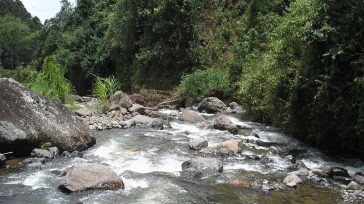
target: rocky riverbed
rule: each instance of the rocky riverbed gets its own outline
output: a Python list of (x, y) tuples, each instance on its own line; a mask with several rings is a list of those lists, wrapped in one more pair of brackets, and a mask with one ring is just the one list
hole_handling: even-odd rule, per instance
[[(96, 145), (82, 153), (82, 157), (61, 155), (36, 166), (24, 166), (22, 160), (8, 160), (6, 164), (9, 167), (0, 171), (0, 203), (75, 203), (79, 202), (88, 203), (362, 203), (364, 192), (362, 191), (364, 164), (359, 159), (333, 158), (319, 151), (283, 134), (277, 129), (261, 124), (241, 120), (241, 111), (232, 110), (225, 107), (217, 111), (200, 110), (208, 113), (199, 113), (196, 106), (190, 110), (152, 109), (158, 117), (153, 117), (144, 112), (138, 114), (129, 110), (124, 114), (118, 113), (120, 119), (116, 120), (109, 114), (84, 116), (80, 117), (92, 127), (99, 125), (96, 121), (117, 121), (120, 126), (110, 126), (102, 122), (102, 128), (95, 128)], [(100, 171), (86, 171), (81, 168), (91, 169), (78, 164), (89, 164)], [(100, 172), (111, 177), (97, 176)], [(87, 178), (101, 178), (95, 183), (95, 179), (87, 180)], [(79, 175), (75, 180), (69, 175)], [(157, 125), (149, 120), (158, 120)], [(79, 172), (70, 174), (70, 169)], [(120, 125), (121, 122), (134, 125)], [(141, 118), (146, 122), (136, 122)]]

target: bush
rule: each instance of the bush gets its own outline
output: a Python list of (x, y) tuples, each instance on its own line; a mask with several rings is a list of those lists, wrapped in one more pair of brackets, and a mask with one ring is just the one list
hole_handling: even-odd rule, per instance
[(105, 78), (104, 78), (96, 76), (96, 80), (93, 87), (93, 91), (92, 92), (95, 97), (97, 97), (100, 101), (97, 105), (97, 109), (102, 112), (105, 112), (110, 106), (114, 100), (114, 94), (118, 89), (120, 86), (119, 82), (113, 76)]
[(205, 70), (198, 70), (191, 74), (183, 76), (180, 84), (177, 88), (176, 97), (182, 100), (188, 98), (186, 97), (191, 97), (198, 101), (202, 100), (204, 98), (211, 96), (221, 96), (225, 97), (229, 95), (230, 91), (229, 84), (228, 75), (222, 71), (215, 69), (207, 69)]
[(29, 86), (32, 90), (52, 100), (63, 103), (67, 102), (69, 95), (73, 89), (71, 84), (64, 76), (67, 70), (59, 64), (54, 56), (48, 56), (44, 61), (42, 69), (38, 74), (34, 82), (30, 82)]

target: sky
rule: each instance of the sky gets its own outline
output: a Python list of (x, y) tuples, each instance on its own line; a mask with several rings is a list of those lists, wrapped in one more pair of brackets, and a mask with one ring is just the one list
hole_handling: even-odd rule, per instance
[[(58, 11), (59, 11), (61, 6), (60, 4), (60, 0), (21, 0), (23, 4), (28, 11), (32, 16), (36, 16), (40, 19), (43, 24), (46, 19), (48, 19), (54, 17)], [(68, 0), (72, 3), (70, 4), (75, 4), (76, 0)]]

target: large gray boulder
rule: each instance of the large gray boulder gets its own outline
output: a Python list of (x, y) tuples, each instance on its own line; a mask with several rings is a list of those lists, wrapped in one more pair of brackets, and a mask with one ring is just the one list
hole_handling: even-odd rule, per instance
[(199, 103), (198, 107), (198, 111), (200, 112), (205, 111), (209, 113), (213, 113), (222, 112), (226, 110), (227, 108), (227, 106), (219, 99), (215, 97), (209, 97), (204, 99)]
[(182, 113), (182, 119), (183, 121), (194, 122), (200, 122), (205, 121), (205, 118), (198, 113), (190, 110), (183, 110)]
[(181, 175), (182, 177), (193, 178), (200, 178), (218, 175), (223, 172), (223, 165), (221, 160), (214, 158), (210, 158), (198, 157), (182, 163), (182, 171)]
[(76, 164), (69, 168), (65, 170), (66, 176), (63, 182), (59, 187), (59, 189), (65, 192), (77, 192), (89, 190), (103, 189), (104, 190), (116, 190), (124, 188), (124, 184), (120, 177), (111, 169), (107, 166), (95, 163), (85, 163), (81, 164)]
[(217, 129), (222, 130), (226, 130), (233, 134), (237, 134), (238, 133), (238, 129), (237, 125), (235, 125), (227, 116), (221, 115), (223, 116), (219, 116), (214, 122), (214, 128)]
[(78, 117), (61, 105), (58, 105), (50, 101), (26, 88), (19, 83), (11, 79), (5, 78), (0, 78), (0, 149), (4, 152), (14, 152), (15, 155), (28, 155), (32, 149), (40, 146), (45, 143), (49, 142), (58, 147), (62, 151), (66, 151), (83, 150), (95, 144), (95, 139), (91, 134), (89, 127)]

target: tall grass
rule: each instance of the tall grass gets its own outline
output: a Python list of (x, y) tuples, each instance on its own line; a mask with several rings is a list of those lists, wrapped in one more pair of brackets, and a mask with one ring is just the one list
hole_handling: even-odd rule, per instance
[(102, 112), (103, 112), (107, 111), (110, 106), (113, 103), (114, 99), (114, 94), (118, 89), (120, 86), (119, 82), (116, 80), (114, 76), (104, 78), (102, 77), (95, 76), (96, 78), (93, 88), (92, 92), (93, 96), (97, 97), (100, 101), (97, 105), (97, 109)]

